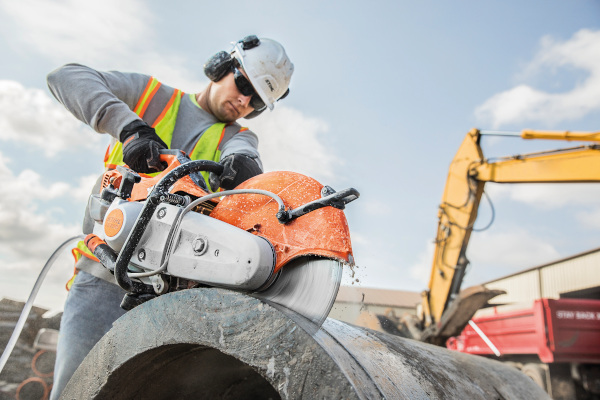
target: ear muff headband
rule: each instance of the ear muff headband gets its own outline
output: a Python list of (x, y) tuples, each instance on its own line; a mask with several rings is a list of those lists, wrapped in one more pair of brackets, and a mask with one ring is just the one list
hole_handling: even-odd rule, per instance
[(257, 47), (260, 43), (260, 42), (259, 38), (255, 35), (250, 35), (245, 37), (237, 43), (242, 43), (242, 49), (244, 50), (248, 50)]
[(207, 77), (212, 81), (216, 82), (220, 80), (233, 70), (233, 60), (231, 56), (228, 52), (224, 51), (220, 51), (214, 55), (205, 63), (204, 68), (204, 72)]

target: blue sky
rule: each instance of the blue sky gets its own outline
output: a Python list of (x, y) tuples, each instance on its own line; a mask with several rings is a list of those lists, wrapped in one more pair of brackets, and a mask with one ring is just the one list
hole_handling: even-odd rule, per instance
[[(86, 2), (71, 0), (0, 0), (0, 221), (0, 294), (24, 299), (45, 259), (62, 240), (77, 232), (90, 182), (101, 170), (101, 159), (108, 139), (79, 124), (52, 99), (45, 85), (45, 74), (66, 62), (80, 62), (96, 68), (145, 72), (188, 92), (200, 91), (207, 82), (201, 66), (215, 52), (228, 49), (230, 42), (252, 33), (282, 41), (296, 67), (289, 96), (275, 110), (247, 123), (261, 138), (260, 148), (266, 170), (288, 169), (308, 174), (335, 188), (356, 187), (363, 196), (347, 207), (360, 286), (420, 291), (427, 286), (437, 211), (449, 164), (464, 135), (470, 128), (514, 130), (539, 129), (600, 130), (600, 3), (593, 1), (514, 1), (408, 2), (303, 1), (288, 4), (276, 1), (244, 2), (166, 2), (133, 0)], [(477, 283), (595, 247), (600, 245), (600, 208), (594, 202), (600, 191), (596, 185), (560, 186), (488, 186), (497, 214), (492, 228), (473, 235), (468, 255), (472, 263), (465, 285)], [(62, 286), (73, 266), (67, 257), (49, 276), (39, 300), (59, 308), (65, 293)], [(485, 155), (503, 155), (561, 146), (557, 143), (524, 143), (518, 140), (484, 140)], [(484, 203), (478, 223), (485, 225), (489, 214)]]

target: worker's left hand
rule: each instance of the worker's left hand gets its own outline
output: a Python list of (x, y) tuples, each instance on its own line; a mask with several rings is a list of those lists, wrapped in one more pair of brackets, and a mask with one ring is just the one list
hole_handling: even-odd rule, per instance
[(154, 129), (141, 120), (137, 120), (125, 126), (119, 138), (123, 144), (123, 161), (132, 169), (137, 172), (146, 173), (151, 173), (163, 170), (166, 166), (160, 160), (160, 156), (159, 151), (168, 148), (164, 142), (156, 133)]
[(232, 154), (220, 160), (220, 164), (224, 167), (223, 173), (219, 175), (211, 172), (209, 176), (209, 183), (212, 191), (216, 192), (220, 187), (227, 190), (231, 190), (248, 179), (262, 173), (261, 169), (257, 162), (252, 158), (244, 154)]

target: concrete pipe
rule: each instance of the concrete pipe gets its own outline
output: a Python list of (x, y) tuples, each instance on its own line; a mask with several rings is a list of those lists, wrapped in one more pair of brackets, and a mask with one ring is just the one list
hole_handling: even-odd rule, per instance
[(369, 399), (544, 399), (548, 396), (532, 381), (515, 369), (497, 362), (354, 326), (328, 318), (319, 330), (295, 313), (268, 305), (255, 298), (222, 289), (191, 289), (161, 296), (134, 309), (115, 322), (114, 327), (90, 352), (63, 392), (63, 399)]

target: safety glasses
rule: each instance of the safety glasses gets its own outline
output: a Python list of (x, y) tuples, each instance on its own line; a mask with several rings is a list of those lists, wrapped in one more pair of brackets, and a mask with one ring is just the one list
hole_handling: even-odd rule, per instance
[(234, 81), (238, 90), (242, 95), (247, 96), (251, 96), (250, 102), (250, 106), (259, 111), (263, 109), (266, 105), (257, 93), (252, 85), (249, 81), (237, 67), (234, 67)]

